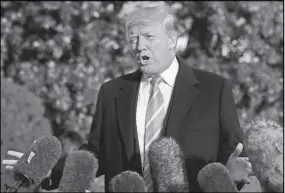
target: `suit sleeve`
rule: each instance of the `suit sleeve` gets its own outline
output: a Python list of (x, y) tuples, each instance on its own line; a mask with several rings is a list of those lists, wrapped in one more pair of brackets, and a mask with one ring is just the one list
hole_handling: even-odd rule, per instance
[(79, 150), (85, 150), (89, 151), (94, 154), (94, 156), (98, 159), (99, 167), (97, 171), (96, 177), (98, 177), (102, 175), (104, 175), (104, 162), (103, 157), (104, 159), (102, 148), (103, 135), (102, 128), (103, 107), (103, 86), (102, 84), (99, 91), (97, 100), (96, 109), (91, 126), (90, 133), (88, 137), (88, 143), (80, 146)]
[[(240, 126), (233, 95), (232, 88), (230, 84), (227, 80), (224, 80), (222, 88), (220, 98), (220, 110), (219, 114), (220, 118), (219, 120), (220, 124), (220, 139), (219, 144), (218, 161), (224, 164), (226, 164), (228, 160), (229, 157), (235, 149), (238, 143), (243, 143), (243, 132)], [(243, 151), (240, 156), (242, 157), (246, 156), (246, 155), (243, 148)]]

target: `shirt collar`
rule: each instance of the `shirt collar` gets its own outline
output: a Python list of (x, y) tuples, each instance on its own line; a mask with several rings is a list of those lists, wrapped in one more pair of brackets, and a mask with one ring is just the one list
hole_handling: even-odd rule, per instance
[[(175, 82), (176, 77), (178, 72), (179, 66), (176, 56), (173, 61), (169, 67), (163, 72), (162, 71), (161, 76), (166, 83), (170, 86), (173, 87)], [(145, 84), (144, 88), (149, 83), (152, 77), (153, 76), (150, 76), (143, 74), (142, 78), (142, 82), (145, 83)]]
[(175, 81), (178, 71), (179, 65), (177, 60), (176, 57), (175, 57), (171, 65), (163, 72), (162, 72), (161, 76), (168, 85), (172, 87), (174, 86)]

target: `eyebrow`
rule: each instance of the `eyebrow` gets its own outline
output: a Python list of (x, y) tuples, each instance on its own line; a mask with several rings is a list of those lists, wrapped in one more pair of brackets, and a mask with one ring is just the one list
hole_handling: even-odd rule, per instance
[(156, 35), (152, 32), (144, 32), (141, 34), (146, 35)]
[(133, 33), (130, 33), (129, 36), (129, 38), (133, 38), (138, 36), (137, 35)]
[[(144, 35), (155, 35), (155, 33), (150, 31), (144, 31), (146, 32), (142, 32), (139, 34)], [(129, 37), (136, 37), (137, 35), (135, 33), (131, 33), (130, 32)]]

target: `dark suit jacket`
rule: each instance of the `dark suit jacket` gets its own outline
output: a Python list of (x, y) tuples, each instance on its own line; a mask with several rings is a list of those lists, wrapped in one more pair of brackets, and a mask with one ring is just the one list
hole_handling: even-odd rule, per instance
[[(234, 150), (237, 144), (243, 140), (243, 134), (240, 128), (230, 84), (226, 79), (218, 75), (212, 73), (190, 68), (179, 59), (179, 69), (167, 115), (163, 130), (163, 135), (173, 137), (181, 147), (184, 154), (190, 191), (200, 191), (196, 179), (198, 171), (208, 163), (217, 161), (225, 164), (231, 154)], [(95, 154), (99, 161), (99, 169), (96, 176), (105, 175), (105, 188), (108, 192), (108, 185), (111, 178), (125, 170), (135, 171), (142, 174), (142, 170), (139, 151), (136, 127), (136, 105), (140, 81), (142, 75), (139, 70), (130, 74), (119, 77), (103, 84), (99, 92), (96, 110), (91, 128), (88, 144), (81, 147), (80, 149), (87, 149)]]

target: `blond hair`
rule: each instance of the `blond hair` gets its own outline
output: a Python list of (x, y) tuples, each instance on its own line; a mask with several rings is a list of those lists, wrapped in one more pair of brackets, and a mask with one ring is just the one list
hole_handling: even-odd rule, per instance
[[(161, 1), (153, 2), (147, 1), (143, 2), (142, 2), (137, 5), (137, 9), (132, 12), (126, 16), (125, 21), (125, 26), (126, 32), (130, 26), (134, 25), (134, 20), (139, 19), (143, 20), (143, 18), (147, 18), (148, 17), (154, 21), (154, 20), (158, 20), (163, 23), (162, 24), (163, 28), (168, 36), (170, 37), (172, 36), (176, 36), (177, 38), (177, 31), (175, 25), (176, 19), (169, 6), (165, 2)], [(145, 14), (148, 13), (150, 14)]]

